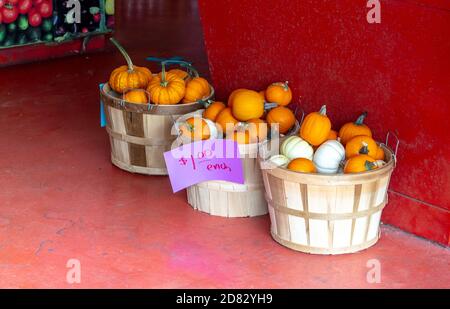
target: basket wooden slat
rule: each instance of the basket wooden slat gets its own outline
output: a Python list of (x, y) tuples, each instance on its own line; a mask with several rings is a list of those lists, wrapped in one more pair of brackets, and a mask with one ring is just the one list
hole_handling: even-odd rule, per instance
[(271, 222), (271, 233), (273, 238), (281, 244), (292, 249), (308, 253), (321, 254), (338, 254), (355, 252), (369, 247), (376, 243), (379, 237), (379, 227), (382, 210), (387, 203), (387, 191), (394, 164), (393, 153), (389, 148), (382, 146), (386, 156), (387, 164), (383, 167), (373, 171), (364, 173), (339, 175), (327, 175), (298, 173), (282, 168), (267, 169), (267, 165), (262, 170)]
[[(112, 91), (106, 82), (100, 92), (101, 98), (104, 105), (107, 124), (106, 129), (110, 137), (111, 151), (111, 160), (113, 164), (122, 169), (130, 172), (151, 175), (167, 175), (167, 171), (164, 160), (163, 153), (171, 149), (172, 144), (176, 138), (171, 131), (175, 120), (182, 115), (202, 108), (204, 105), (198, 102), (192, 103), (172, 105), (154, 105), (136, 104), (125, 102), (116, 93)], [(211, 87), (211, 95), (205, 99), (209, 99), (214, 95), (214, 91)]]

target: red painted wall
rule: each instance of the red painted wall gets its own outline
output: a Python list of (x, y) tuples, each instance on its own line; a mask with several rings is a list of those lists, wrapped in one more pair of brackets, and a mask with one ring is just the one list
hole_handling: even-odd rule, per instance
[(257, 0), (199, 0), (201, 14), (211, 74), (219, 98), (225, 98), (233, 89), (243, 87), (263, 90), (270, 82), (289, 80), (294, 92), (295, 99), (308, 113), (326, 102), (329, 114), (336, 130), (345, 122), (356, 118), (361, 111), (367, 110), (369, 114), (367, 121), (378, 140), (383, 140), (388, 130), (396, 131), (401, 141), (397, 167), (391, 183), (390, 203), (384, 214), (384, 221), (448, 246), (450, 231), (450, 150), (448, 134), (450, 124), (450, 0), (381, 0), (381, 24), (369, 24), (366, 19), (367, 0), (341, 0), (337, 1), (315, 0), (279, 0), (275, 1)]

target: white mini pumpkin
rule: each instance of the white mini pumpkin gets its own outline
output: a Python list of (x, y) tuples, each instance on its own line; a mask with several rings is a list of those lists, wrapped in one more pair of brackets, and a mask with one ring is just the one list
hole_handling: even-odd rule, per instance
[(208, 119), (204, 118), (203, 119), (207, 124), (210, 130), (210, 139), (217, 139), (219, 136), (219, 132), (216, 123)]
[[(219, 136), (219, 132), (216, 123), (208, 119), (197, 116), (194, 116), (204, 121), (208, 127), (210, 132), (210, 136), (209, 139), (212, 140), (217, 139)], [(183, 119), (183, 121), (177, 121), (175, 124), (176, 127), (178, 132), (179, 138), (181, 138), (182, 144), (186, 144), (194, 142), (188, 137), (181, 135), (180, 127), (187, 124), (185, 123), (186, 119)]]
[(285, 167), (289, 164), (290, 160), (286, 156), (282, 155), (275, 155), (271, 157), (270, 157), (269, 161), (277, 166)]
[(282, 144), (280, 150), (281, 154), (285, 156), (290, 160), (298, 158), (305, 158), (311, 160), (313, 159), (313, 155), (314, 151), (311, 145), (310, 145), (304, 140), (298, 136), (289, 136)]
[(336, 140), (330, 140), (323, 143), (316, 151), (314, 155), (313, 161), (319, 173), (328, 174), (334, 174), (338, 172), (339, 166), (341, 161), (345, 159), (345, 149), (341, 143)]

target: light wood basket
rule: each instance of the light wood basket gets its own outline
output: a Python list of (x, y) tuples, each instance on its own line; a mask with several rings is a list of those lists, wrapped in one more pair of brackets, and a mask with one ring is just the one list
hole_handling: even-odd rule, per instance
[(267, 204), (265, 199), (264, 188), (261, 172), (258, 161), (256, 157), (258, 150), (258, 144), (250, 144), (248, 145), (239, 145), (240, 154), (243, 155), (242, 161), (244, 174), (245, 184), (240, 184), (224, 181), (211, 181), (205, 182), (191, 186), (187, 190), (188, 203), (195, 209), (212, 215), (226, 217), (252, 217), (268, 214)]
[[(387, 165), (369, 172), (350, 174), (329, 175), (300, 173), (273, 166), (269, 161), (261, 161), (261, 165), (271, 223), (271, 234), (275, 241), (291, 249), (307, 253), (318, 254), (340, 254), (356, 252), (367, 248), (375, 244), (380, 236), (379, 228), (382, 211), (387, 203), (387, 191), (390, 179), (395, 163), (395, 157), (391, 149), (381, 144), (386, 156)], [(261, 152), (266, 159), (273, 155), (267, 149)]]
[[(106, 82), (100, 92), (101, 99), (104, 104), (105, 112), (107, 123), (106, 129), (110, 137), (111, 153), (111, 160), (113, 164), (120, 168), (129, 172), (150, 175), (167, 175), (167, 170), (163, 155), (164, 152), (170, 150), (172, 144), (177, 136), (172, 134), (171, 130), (174, 123), (177, 118), (182, 115), (203, 108), (203, 104), (199, 102), (173, 105), (135, 104), (123, 101), (119, 95), (112, 90)], [(211, 99), (214, 95), (214, 89), (211, 87), (211, 95), (204, 100)]]

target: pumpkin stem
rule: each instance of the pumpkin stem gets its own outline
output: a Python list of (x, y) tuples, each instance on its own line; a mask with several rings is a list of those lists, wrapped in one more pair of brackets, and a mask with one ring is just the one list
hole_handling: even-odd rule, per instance
[(326, 116), (326, 105), (323, 105), (320, 110), (319, 113), (320, 114)]
[(359, 153), (362, 154), (368, 155), (369, 151), (368, 148), (368, 144), (366, 142), (362, 142), (362, 145), (364, 145), (360, 148)]
[(110, 38), (110, 40), (116, 47), (124, 57), (127, 63), (129, 70), (130, 71), (134, 71), (134, 66), (130, 57), (126, 51), (120, 44), (118, 41), (113, 38)]
[(264, 103), (264, 110), (269, 110), (278, 106), (278, 104), (277, 103), (265, 102)]
[(288, 81), (284, 81), (286, 82), (284, 83), (283, 84), (284, 91), (288, 91), (289, 90)]
[(365, 117), (366, 119), (367, 113), (366, 111), (364, 112), (359, 116), (355, 122), (355, 125), (363, 125), (364, 121)]
[(190, 132), (194, 132), (195, 130), (195, 126), (191, 124), (187, 124), (187, 127)]
[(166, 87), (168, 85), (168, 81), (166, 79), (166, 71), (165, 67), (166, 65), (165, 61), (162, 61), (161, 64), (162, 68), (161, 75), (161, 86)]
[(365, 162), (365, 167), (367, 171), (369, 171), (375, 168), (377, 166), (374, 163), (367, 160)]

